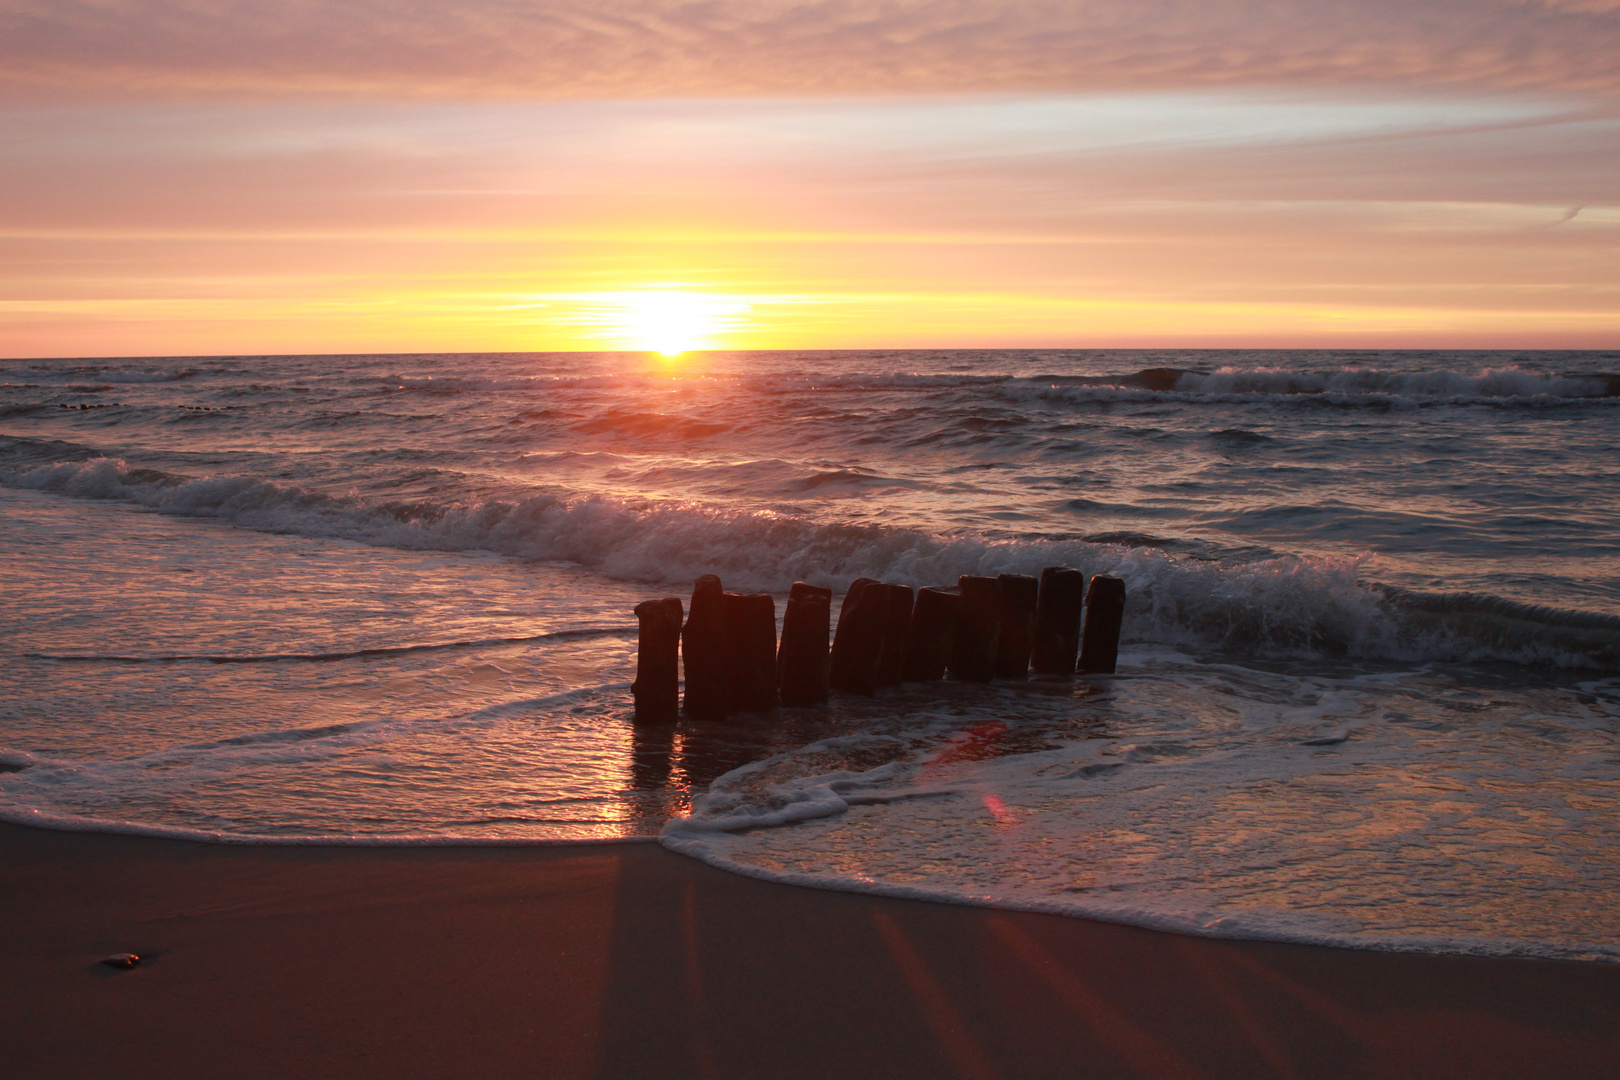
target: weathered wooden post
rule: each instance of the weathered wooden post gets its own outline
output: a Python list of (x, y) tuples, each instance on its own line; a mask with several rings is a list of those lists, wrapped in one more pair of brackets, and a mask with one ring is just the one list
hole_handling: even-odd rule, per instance
[(706, 718), (723, 717), (726, 709), (722, 665), (724, 653), (724, 617), (722, 609), (723, 586), (720, 577), (713, 575), (703, 575), (696, 580), (685, 626), (681, 633), (681, 649), (685, 672), (684, 710), (688, 715)]
[(1001, 581), (992, 577), (963, 575), (958, 580), (960, 595), (957, 620), (954, 631), (949, 671), (954, 678), (970, 681), (988, 682), (994, 674), (999, 632), (1000, 597)]
[(853, 608), (861, 593), (867, 585), (877, 583), (876, 579), (858, 577), (852, 581), (841, 602), (837, 618), (841, 621), (845, 612)]
[(1081, 571), (1064, 567), (1047, 567), (1042, 570), (1036, 614), (1033, 647), (1032, 666), (1039, 675), (1069, 675), (1075, 673), (1079, 651), (1083, 596), (1085, 591), (1085, 576)]
[(882, 584), (887, 600), (881, 656), (879, 661), (876, 682), (878, 686), (898, 686), (902, 680), (914, 600), (912, 587), (899, 584)]
[(679, 678), (678, 653), (682, 624), (682, 606), (679, 598), (669, 597), (664, 599), (644, 601), (634, 609), (639, 625), (636, 677), (631, 687), (635, 703), (634, 716), (636, 724), (663, 724), (676, 722), (679, 710)]
[(855, 655), (848, 635), (855, 631), (855, 625), (846, 617), (853, 611), (860, 596), (867, 586), (876, 583), (875, 579), (859, 577), (852, 581), (840, 604), (830, 652), (830, 687), (844, 689), (843, 684), (849, 681), (850, 669)]
[(782, 635), (777, 655), (777, 673), (781, 704), (786, 707), (824, 703), (828, 699), (830, 654), (829, 645), (831, 590), (798, 581), (793, 585), (784, 614)]
[(942, 679), (951, 655), (954, 632), (961, 600), (960, 590), (955, 587), (929, 586), (918, 590), (914, 602), (902, 675), (903, 681), (936, 681)]
[(1024, 678), (1028, 673), (1038, 598), (1039, 580), (1029, 575), (1003, 574), (997, 576), (1001, 584), (999, 607), (999, 634), (994, 675), (1000, 678)]
[(722, 666), (727, 712), (769, 712), (777, 706), (776, 664), (776, 633), (774, 600), (768, 593), (742, 594), (722, 593), (724, 624), (724, 658)]
[(1115, 673), (1118, 647), (1126, 595), (1124, 581), (1114, 577), (1100, 575), (1092, 577), (1085, 601), (1085, 620), (1078, 669), (1085, 674)]
[(881, 657), (884, 625), (888, 610), (888, 593), (871, 579), (856, 579), (843, 600), (831, 654), (830, 684), (834, 689), (871, 696), (875, 692), (878, 663)]

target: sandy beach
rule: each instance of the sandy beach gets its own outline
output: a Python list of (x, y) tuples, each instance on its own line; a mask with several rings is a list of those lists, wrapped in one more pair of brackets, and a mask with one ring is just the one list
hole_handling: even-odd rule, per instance
[[(18, 1079), (82, 1077), (959, 1077), (1613, 1077), (1620, 1048), (1620, 966), (1386, 954), (1285, 945), (1202, 940), (1088, 921), (812, 890), (735, 877), (648, 844), (550, 848), (395, 848), (240, 847), (0, 826), (0, 928), (9, 970), (0, 988), (7, 1076)], [(97, 960), (126, 949), (144, 957), (139, 968), (116, 972)]]

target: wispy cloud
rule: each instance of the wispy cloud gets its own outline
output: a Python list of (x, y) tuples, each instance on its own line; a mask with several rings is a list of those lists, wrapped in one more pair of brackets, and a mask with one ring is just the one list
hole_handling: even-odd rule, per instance
[(0, 93), (16, 98), (337, 95), (356, 97), (576, 98), (1154, 89), (1181, 87), (1364, 84), (1528, 88), (1611, 97), (1620, 89), (1620, 3), (1611, 0), (1125, 0), (457, 0), (0, 0)]
[(1620, 121), (1529, 94), (1222, 92), (873, 100), (419, 104), (140, 105), (0, 110), (0, 353), (458, 348), (599, 347), (595, 334), (651, 288), (673, 282), (753, 311), (751, 345), (1056, 344), (1232, 340), (1321, 343), (1355, 331), (1363, 341), (1606, 344), (1620, 328), (1613, 255), (1620, 232)]

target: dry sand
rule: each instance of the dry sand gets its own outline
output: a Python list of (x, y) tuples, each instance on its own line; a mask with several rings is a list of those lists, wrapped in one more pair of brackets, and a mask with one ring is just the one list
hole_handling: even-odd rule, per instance
[[(233, 847), (0, 826), (0, 930), (6, 969), (0, 984), (0, 1073), (10, 1080), (87, 1077), (494, 1077), (731, 1078), (1354, 1077), (1620, 1077), (1620, 966), (1575, 963), (1393, 955), (1297, 946), (1209, 941), (1081, 920), (809, 890), (731, 876), (652, 846), (394, 849)], [(128, 972), (99, 966), (98, 957), (129, 949), (146, 959)]]

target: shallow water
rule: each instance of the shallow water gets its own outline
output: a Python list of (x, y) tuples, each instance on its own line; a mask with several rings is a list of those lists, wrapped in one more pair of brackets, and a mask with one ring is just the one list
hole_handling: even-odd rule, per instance
[[(1620, 695), (1620, 404), (1614, 354), (1297, 353), (894, 353), (709, 355), (669, 365), (625, 355), (271, 358), (5, 362), (0, 372), (0, 558), (6, 567), (0, 666), (0, 814), (8, 820), (265, 840), (561, 840), (649, 837), (739, 871), (848, 887), (1083, 913), (1199, 932), (1394, 946), (1615, 958), (1620, 932), (1604, 893), (1616, 876)], [(629, 724), (635, 603), (716, 571), (731, 588), (784, 592), (797, 577), (841, 590), (857, 575), (918, 585), (1064, 563), (1128, 582), (1127, 640), (1119, 678), (912, 686), (828, 707), (636, 733)]]
[[(1620, 808), (1620, 682), (1598, 678), (1537, 679), (1474, 668), (1351, 670), (1296, 663), (1263, 668), (1138, 647), (1121, 658), (1126, 675), (1100, 680), (1085, 698), (1006, 695), (947, 713), (918, 700), (907, 735), (880, 733), (837, 741), (839, 754), (892, 750), (883, 770), (833, 771), (788, 756), (733, 774), (699, 801), (699, 812), (666, 828), (669, 845), (728, 869), (802, 883), (1086, 915), (1187, 932), (1391, 948), (1407, 947), (1620, 960), (1620, 916), (1607, 895), (1620, 870), (1613, 826)], [(1013, 755), (997, 752), (1009, 738), (1024, 744)]]

